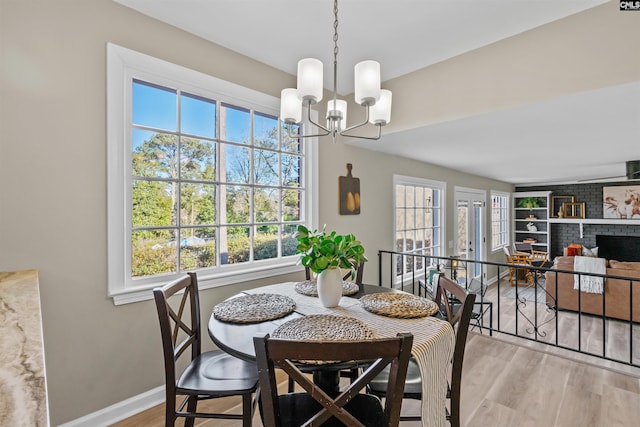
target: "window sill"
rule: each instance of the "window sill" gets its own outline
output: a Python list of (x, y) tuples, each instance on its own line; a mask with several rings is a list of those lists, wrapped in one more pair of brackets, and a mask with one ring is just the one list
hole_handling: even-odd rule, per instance
[[(218, 271), (214, 274), (198, 273), (198, 282), (200, 290), (209, 289), (234, 284), (292, 273), (301, 272), (303, 268), (294, 261), (285, 264), (281, 264), (277, 266), (272, 265), (267, 265), (249, 270), (245, 268), (241, 270), (235, 269), (229, 269), (225, 271)], [(154, 299), (152, 291), (155, 287), (164, 285), (174, 279), (174, 275), (159, 282), (115, 292), (112, 292), (108, 295), (113, 299), (114, 305), (121, 305)]]

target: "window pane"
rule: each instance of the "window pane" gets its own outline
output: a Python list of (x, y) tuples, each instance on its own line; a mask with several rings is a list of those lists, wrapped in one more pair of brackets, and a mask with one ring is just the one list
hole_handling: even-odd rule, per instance
[(404, 234), (403, 232), (400, 232), (396, 233), (396, 251), (399, 252), (403, 252), (404, 250)]
[(248, 148), (227, 144), (220, 143), (222, 153), (220, 153), (224, 166), (223, 171), (225, 172), (225, 176), (220, 178), (221, 182), (245, 183), (249, 183), (250, 179), (250, 153)]
[(406, 221), (405, 225), (405, 229), (408, 230), (413, 230), (415, 227), (415, 215), (416, 213), (415, 209), (407, 209), (406, 212), (405, 221)]
[(396, 211), (396, 230), (399, 231), (406, 229), (405, 220), (405, 209), (401, 208), (397, 208)]
[(227, 244), (225, 252), (221, 241), (221, 263), (235, 264), (249, 261), (250, 245), (250, 231), (249, 227), (226, 227)]
[(283, 221), (297, 221), (301, 220), (302, 191), (296, 190), (283, 190)]
[[(301, 153), (302, 152), (300, 140), (299, 138), (292, 138), (288, 136), (288, 126), (283, 124), (281, 130), (283, 142), (282, 150), (285, 151), (297, 153)], [(291, 135), (299, 135), (299, 125), (291, 125)]]
[(176, 225), (176, 211), (174, 205), (176, 203), (176, 189), (177, 183), (173, 182), (166, 182), (139, 180), (133, 180), (131, 207), (132, 205), (132, 227), (148, 227), (171, 226)]
[(277, 152), (254, 149), (254, 183), (260, 185), (271, 185), (275, 186), (279, 185), (279, 173), (280, 169), (278, 163), (279, 157)]
[(164, 133), (158, 133), (134, 128), (132, 132), (132, 172), (133, 176), (160, 178), (173, 178), (177, 179), (177, 136)]
[(425, 242), (425, 230), (423, 229), (419, 229), (417, 230), (416, 231), (416, 238), (415, 249), (418, 250), (424, 248)]
[(181, 132), (187, 134), (211, 138), (215, 138), (216, 116), (216, 105), (215, 101), (182, 92), (181, 97), (180, 117), (181, 121)]
[(272, 225), (270, 226), (264, 226), (256, 227), (256, 231), (254, 235), (254, 260), (259, 260), (277, 258), (278, 254), (278, 225)]
[(242, 186), (221, 186), (221, 191), (225, 192), (221, 194), (226, 202), (226, 223), (250, 223), (250, 216), (249, 218), (251, 190), (250, 187)]
[(182, 226), (195, 225), (214, 225), (216, 220), (215, 209), (215, 194), (216, 186), (211, 184), (181, 183), (181, 204), (180, 217)]
[(175, 272), (177, 264), (177, 256), (175, 240), (176, 233), (175, 230), (152, 230), (136, 231), (132, 232), (132, 255), (131, 264), (132, 268), (131, 277), (140, 277), (158, 274)]
[(302, 158), (298, 156), (294, 156), (282, 154), (282, 186), (288, 186), (299, 187), (302, 185), (301, 176), (300, 172), (302, 167)]
[(187, 137), (181, 137), (180, 153), (181, 179), (215, 181), (215, 164), (216, 166), (215, 154), (216, 146), (215, 142)]
[[(280, 190), (276, 188), (255, 188), (254, 193), (254, 215), (256, 223), (269, 222), (275, 222), (279, 220), (279, 208), (278, 204), (279, 202)], [(274, 233), (278, 231), (275, 229)]]
[(163, 130), (176, 131), (177, 118), (176, 109), (176, 103), (177, 95), (175, 90), (135, 80), (134, 79), (132, 90), (132, 121), (134, 125), (138, 125), (150, 127)]
[(417, 207), (421, 208), (425, 206), (425, 197), (424, 192), (425, 194), (425, 189), (422, 187), (416, 187), (415, 189), (415, 193), (416, 207)]
[(405, 202), (405, 186), (403, 185), (397, 185), (396, 188), (396, 195), (395, 193), (396, 201), (396, 206), (399, 207), (403, 207), (406, 205)]
[(180, 242), (180, 266), (181, 270), (189, 270), (201, 268), (212, 267), (216, 265), (215, 229), (211, 227), (205, 228), (186, 229), (181, 232), (182, 236)]
[(223, 103), (221, 106), (220, 116), (221, 114), (221, 139), (228, 141), (249, 144), (250, 120), (250, 114), (248, 110), (238, 107), (231, 106)]
[(284, 225), (282, 228), (282, 256), (288, 256), (296, 254), (297, 240), (294, 235), (297, 231), (298, 224), (294, 225)]
[(254, 113), (254, 144), (255, 146), (278, 149), (278, 121), (277, 117), (267, 115), (258, 113)]

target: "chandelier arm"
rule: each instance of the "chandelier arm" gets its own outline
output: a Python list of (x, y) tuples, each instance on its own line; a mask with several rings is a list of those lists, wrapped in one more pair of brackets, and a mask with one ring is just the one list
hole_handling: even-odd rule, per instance
[(289, 125), (287, 126), (288, 132), (288, 137), (292, 139), (300, 139), (312, 137), (319, 137), (328, 135), (331, 132), (329, 131), (322, 133), (311, 135), (295, 134), (291, 133), (291, 126)]
[(302, 137), (316, 137), (325, 136), (332, 132), (331, 131), (330, 129), (314, 121), (311, 115), (311, 101), (307, 99), (307, 103), (308, 121), (313, 125), (314, 125), (323, 131), (325, 132), (312, 135), (305, 135)]
[(343, 135), (344, 133), (354, 129), (356, 129), (365, 125), (369, 122), (369, 118), (370, 108), (368, 104), (366, 107), (366, 116), (363, 122), (350, 126), (341, 131), (340, 134)]
[[(345, 129), (346, 130), (338, 133), (342, 136), (362, 139), (373, 140), (379, 140), (381, 137), (381, 131), (382, 125), (380, 124), (376, 124), (374, 126), (378, 127), (378, 132), (376, 137), (369, 136), (357, 135), (353, 134), (349, 134), (345, 133), (348, 129)], [(349, 128), (349, 129), (353, 129), (354, 127)], [(358, 127), (362, 126), (363, 125), (359, 125)]]

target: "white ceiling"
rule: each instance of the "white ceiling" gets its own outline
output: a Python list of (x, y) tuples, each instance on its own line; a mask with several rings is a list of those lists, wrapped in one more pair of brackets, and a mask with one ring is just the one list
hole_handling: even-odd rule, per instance
[[(349, 142), (362, 146), (516, 184), (529, 183), (564, 182), (624, 175), (624, 160), (640, 159), (640, 82), (568, 97), (386, 135), (378, 142)], [(606, 2), (602, 0), (366, 0), (340, 0), (339, 7), (338, 93), (344, 94), (353, 92), (352, 65), (366, 58), (380, 61), (383, 81), (408, 73)], [(305, 57), (319, 58), (325, 64), (325, 88), (333, 87), (331, 68), (333, 51), (333, 3), (329, 0), (113, 0), (117, 2), (291, 74), (295, 74), (298, 60)], [(523, 158), (531, 157), (530, 167), (523, 167)]]

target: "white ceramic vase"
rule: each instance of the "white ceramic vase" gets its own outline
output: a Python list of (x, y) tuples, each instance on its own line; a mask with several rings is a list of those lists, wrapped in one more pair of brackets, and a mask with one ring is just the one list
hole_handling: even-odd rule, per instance
[(322, 305), (329, 308), (338, 306), (343, 292), (341, 272), (339, 269), (327, 269), (318, 274), (317, 283), (318, 296)]

